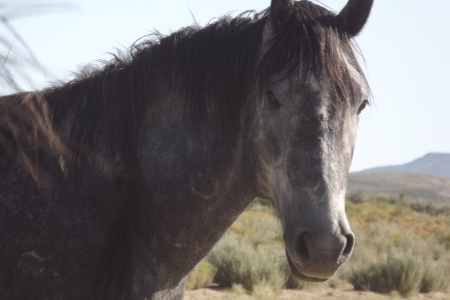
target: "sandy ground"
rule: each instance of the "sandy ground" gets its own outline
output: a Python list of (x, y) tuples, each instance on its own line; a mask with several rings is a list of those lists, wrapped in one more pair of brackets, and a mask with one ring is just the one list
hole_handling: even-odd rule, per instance
[[(185, 300), (292, 300), (303, 299), (307, 300), (311, 299), (318, 300), (324, 299), (325, 300), (373, 300), (404, 299), (399, 295), (395, 294), (389, 295), (384, 295), (368, 292), (355, 291), (350, 287), (343, 287), (342, 289), (330, 288), (322, 288), (319, 290), (312, 291), (296, 290), (283, 290), (276, 295), (271, 295), (270, 292), (258, 296), (254, 296), (243, 293), (237, 293), (230, 291), (223, 291), (212, 289), (201, 289), (189, 291), (185, 291)], [(407, 298), (413, 300), (425, 299), (442, 300), (450, 300), (450, 293), (431, 293), (427, 294), (420, 294)]]

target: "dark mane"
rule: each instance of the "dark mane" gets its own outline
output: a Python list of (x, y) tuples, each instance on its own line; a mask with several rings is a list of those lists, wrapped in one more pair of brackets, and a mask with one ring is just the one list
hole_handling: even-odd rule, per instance
[(133, 145), (145, 108), (156, 104), (152, 101), (163, 91), (171, 91), (175, 97), (181, 98), (180, 106), (173, 109), (182, 111), (191, 122), (185, 125), (207, 134), (211, 127), (227, 129), (220, 131), (231, 139), (239, 129), (239, 118), (249, 93), (253, 89), (258, 50), (261, 44), (261, 34), (265, 19), (256, 14), (252, 19), (248, 13), (235, 18), (225, 17), (203, 28), (196, 25), (184, 28), (168, 36), (158, 36), (131, 47), (127, 54), (121, 53), (101, 68), (87, 67), (73, 80), (65, 84), (44, 91), (44, 97), (48, 99), (55, 108), (55, 120), (64, 119), (67, 107), (75, 106), (77, 114), (73, 117), (74, 125), (71, 133), (72, 141), (80, 144), (83, 149), (96, 149), (95, 141), (100, 139), (106, 143), (107, 156), (128, 151), (120, 148), (124, 145)]
[(84, 149), (95, 149), (95, 140), (104, 142), (107, 156), (119, 153), (129, 153), (135, 147), (136, 137), (146, 106), (153, 106), (152, 100), (164, 90), (173, 92), (175, 97), (182, 99), (178, 109), (182, 109), (194, 130), (207, 134), (211, 132), (222, 132), (224, 139), (232, 141), (240, 127), (240, 116), (248, 100), (264, 91), (272, 76), (283, 70), (286, 77), (297, 71), (301, 80), (298, 84), (300, 88), (305, 84), (312, 71), (321, 85), (329, 78), (335, 83), (334, 87), (342, 95), (337, 102), (350, 98), (358, 91), (340, 51), (350, 58), (349, 63), (362, 74), (353, 52), (350, 41), (333, 13), (308, 1), (297, 1), (295, 5), (295, 11), (285, 28), (270, 41), (264, 56), (258, 62), (258, 54), (261, 48), (263, 29), (269, 10), (258, 13), (247, 12), (234, 18), (226, 16), (202, 28), (197, 25), (183, 28), (169, 36), (156, 35), (151, 39), (132, 46), (127, 53), (120, 53), (100, 68), (88, 66), (73, 80), (66, 84), (43, 91), (43, 96), (53, 104), (56, 122), (64, 116), (67, 107), (76, 106), (76, 115), (72, 117), (75, 124), (72, 128), (72, 141)]
[[(263, 93), (274, 74), (283, 73), (284, 78), (297, 71), (299, 79), (298, 87), (302, 88), (307, 83), (309, 76), (315, 75), (324, 90), (325, 81), (331, 79), (338, 96), (331, 104), (336, 106), (359, 93), (358, 86), (351, 77), (348, 62), (363, 76), (352, 49), (352, 42), (344, 31), (335, 14), (308, 1), (297, 1), (289, 21), (282, 30), (269, 41), (263, 57), (259, 57), (262, 45), (262, 33), (269, 11), (243, 13), (234, 18), (226, 16), (202, 28), (197, 25), (183, 28), (168, 36), (153, 34), (151, 38), (133, 46), (125, 53), (121, 52), (108, 62), (103, 62), (98, 66), (87, 66), (69, 82), (59, 84), (43, 91), (30, 94), (25, 99), (12, 101), (0, 101), (0, 109), (11, 111), (11, 107), (20, 104), (21, 118), (33, 119), (34, 111), (24, 109), (26, 99), (35, 99), (33, 103), (49, 104), (45, 110), (47, 114), (44, 119), (51, 123), (37, 127), (41, 130), (39, 145), (52, 144), (63, 134), (70, 137), (68, 141), (58, 141), (58, 145), (66, 144), (72, 149), (71, 156), (77, 160), (90, 156), (94, 150), (98, 156), (107, 159), (113, 158), (112, 164), (123, 163), (127, 165), (136, 158), (137, 137), (146, 109), (155, 104), (155, 99), (170, 91), (172, 96), (180, 99), (179, 106), (172, 109), (185, 114), (186, 125), (201, 137), (232, 144), (241, 126), (241, 115), (246, 106), (259, 105), (251, 102)], [(2, 129), (22, 143), (27, 132), (3, 118)], [(1, 142), (7, 150), (12, 142)], [(350, 60), (346, 63), (341, 52)], [(33, 164), (29, 160), (28, 169)], [(32, 143), (28, 138), (26, 143)]]

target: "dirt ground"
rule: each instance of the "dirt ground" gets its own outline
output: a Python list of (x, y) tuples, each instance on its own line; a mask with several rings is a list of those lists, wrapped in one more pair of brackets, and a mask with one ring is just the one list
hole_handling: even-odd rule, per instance
[[(402, 299), (402, 298), (399, 294), (385, 295), (369, 292), (354, 291), (351, 286), (349, 287), (343, 287), (342, 289), (330, 288), (322, 288), (314, 291), (296, 290), (282, 290), (276, 295), (270, 294), (270, 292), (258, 296), (254, 296), (243, 293), (238, 293), (230, 291), (223, 291), (215, 289), (202, 289), (187, 291), (185, 291), (184, 299), (187, 300), (293, 300), (302, 299), (307, 300), (311, 299), (316, 300), (375, 300)], [(437, 300), (450, 300), (450, 293), (439, 293), (420, 294), (413, 296), (407, 299), (414, 300), (430, 299)]]

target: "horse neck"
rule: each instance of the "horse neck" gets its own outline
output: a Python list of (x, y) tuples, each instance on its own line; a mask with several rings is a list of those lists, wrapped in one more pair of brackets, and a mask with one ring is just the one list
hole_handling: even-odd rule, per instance
[(162, 253), (161, 262), (165, 267), (161, 269), (160, 278), (168, 278), (162, 273), (166, 270), (172, 274), (187, 274), (201, 258), (203, 258), (244, 209), (249, 205), (256, 195), (254, 188), (257, 184), (253, 180), (249, 161), (246, 161), (244, 145), (246, 136), (242, 128), (231, 136), (223, 133), (228, 129), (220, 120), (208, 118), (202, 124), (192, 124), (195, 119), (186, 108), (186, 100), (182, 92), (169, 90), (162, 87), (150, 105), (143, 119), (139, 138), (140, 144), (137, 155), (147, 196), (152, 203), (152, 213), (156, 230), (155, 235)]
[(182, 277), (192, 269), (199, 260), (203, 258), (255, 196), (252, 191), (254, 184), (247, 178), (250, 172), (246, 172), (242, 154), (243, 149), (242, 134), (238, 137), (233, 147), (223, 147), (199, 137), (186, 126), (178, 126), (178, 122), (163, 122), (168, 116), (157, 116), (153, 113), (153, 126), (143, 126), (149, 129), (142, 135), (143, 144), (138, 153), (139, 163), (143, 174), (144, 182), (152, 203), (152, 213), (156, 230), (155, 234), (159, 251), (162, 268), (158, 272), (159, 277), (163, 279), (176, 275)]

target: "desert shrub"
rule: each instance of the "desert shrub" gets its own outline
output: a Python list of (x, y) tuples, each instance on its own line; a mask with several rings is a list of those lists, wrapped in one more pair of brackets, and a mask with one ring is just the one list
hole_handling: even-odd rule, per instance
[[(407, 267), (403, 266), (405, 272), (411, 272), (415, 265), (422, 265), (423, 276), (416, 288), (423, 292), (442, 290), (448, 286), (447, 282), (450, 282), (450, 268), (447, 272), (444, 266), (450, 266), (450, 252), (444, 247), (445, 234), (437, 235), (430, 232), (425, 236), (413, 234), (419, 226), (425, 227), (435, 218), (428, 215), (423, 215), (424, 219), (417, 218), (414, 211), (412, 216), (408, 211), (403, 215), (393, 221), (383, 219), (377, 222), (369, 223), (355, 218), (350, 220), (351, 226), (356, 236), (356, 244), (351, 258), (339, 271), (337, 277), (341, 280), (348, 281), (356, 285), (359, 289), (374, 290), (380, 292), (381, 288), (369, 286), (378, 283), (381, 287), (386, 286), (387, 292), (391, 289), (398, 290), (397, 284), (402, 280), (401, 276), (393, 276), (382, 275), (384, 270), (388, 271), (395, 266), (386, 266), (387, 254), (391, 253), (389, 257), (405, 259), (402, 254), (409, 253), (405, 256), (415, 260), (412, 266)], [(445, 231), (448, 226), (445, 219), (441, 218), (440, 220), (436, 219), (436, 224), (441, 223)], [(403, 280), (411, 279), (410, 275), (406, 274)], [(412, 227), (407, 223), (411, 219)], [(393, 281), (393, 283), (384, 283), (387, 281)], [(383, 282), (378, 278), (383, 278)]]
[(255, 285), (253, 289), (252, 294), (256, 299), (261, 300), (275, 300), (277, 297), (277, 291), (275, 291), (269, 286), (265, 284), (258, 284), (260, 285)]
[(231, 290), (234, 294), (241, 295), (245, 294), (246, 292), (245, 287), (244, 289), (243, 285), (239, 284), (233, 284), (231, 288)]
[(407, 253), (399, 253), (394, 254), (390, 253), (379, 262), (364, 266), (360, 266), (354, 269), (349, 277), (349, 281), (354, 285), (355, 290), (368, 290), (380, 293), (389, 293), (396, 291), (403, 296), (409, 296), (418, 292), (427, 293), (432, 291), (445, 290), (448, 286), (448, 275), (445, 269), (439, 266), (431, 260)]
[(450, 275), (448, 271), (444, 267), (428, 264), (424, 273), (421, 284), (420, 293), (427, 293), (437, 291), (444, 291), (448, 288)]
[(442, 235), (438, 237), (438, 241), (446, 250), (450, 250), (450, 233), (448, 234)]
[(283, 285), (285, 280), (283, 274), (269, 252), (262, 248), (255, 247), (253, 242), (249, 238), (243, 237), (240, 238), (234, 235), (229, 235), (221, 239), (208, 256), (207, 260), (217, 268), (217, 272), (214, 278), (214, 282), (218, 283), (222, 287), (232, 287), (233, 284), (241, 284), (247, 291), (252, 291), (255, 286), (260, 285), (266, 285), (275, 290), (279, 290)]
[(248, 211), (243, 213), (236, 223), (231, 227), (230, 232), (234, 233), (238, 233), (249, 241), (253, 243), (254, 247), (264, 247), (282, 243), (281, 226), (279, 221), (271, 214), (267, 212), (262, 212)]
[(403, 296), (409, 296), (418, 292), (419, 292), (421, 286), (425, 271), (423, 263), (415, 257), (408, 255), (400, 256), (395, 256), (391, 254), (381, 261), (367, 266), (363, 266), (357, 269), (354, 269), (349, 279), (350, 283), (354, 286), (355, 290), (368, 290), (380, 293), (390, 293), (394, 291), (398, 292)]
[(212, 284), (215, 275), (218, 269), (208, 262), (203, 260), (196, 267), (188, 276), (186, 284), (186, 289), (196, 289), (208, 286)]
[(363, 194), (360, 192), (356, 192), (351, 194), (347, 197), (347, 201), (348, 201), (354, 204), (359, 204), (364, 202), (365, 200)]
[(418, 212), (425, 213), (432, 216), (450, 216), (450, 206), (446, 205), (437, 205), (431, 202), (426, 203), (420, 202), (414, 202), (410, 204), (411, 209)]
[(410, 251), (417, 257), (423, 260), (428, 260), (438, 262), (442, 259), (449, 255), (450, 253), (447, 252), (443, 246), (439, 244), (433, 236), (429, 237), (414, 238), (410, 236), (408, 236), (402, 239), (408, 241), (403, 243), (402, 244), (401, 240), (397, 243), (403, 247), (402, 249), (406, 251), (406, 250)]

